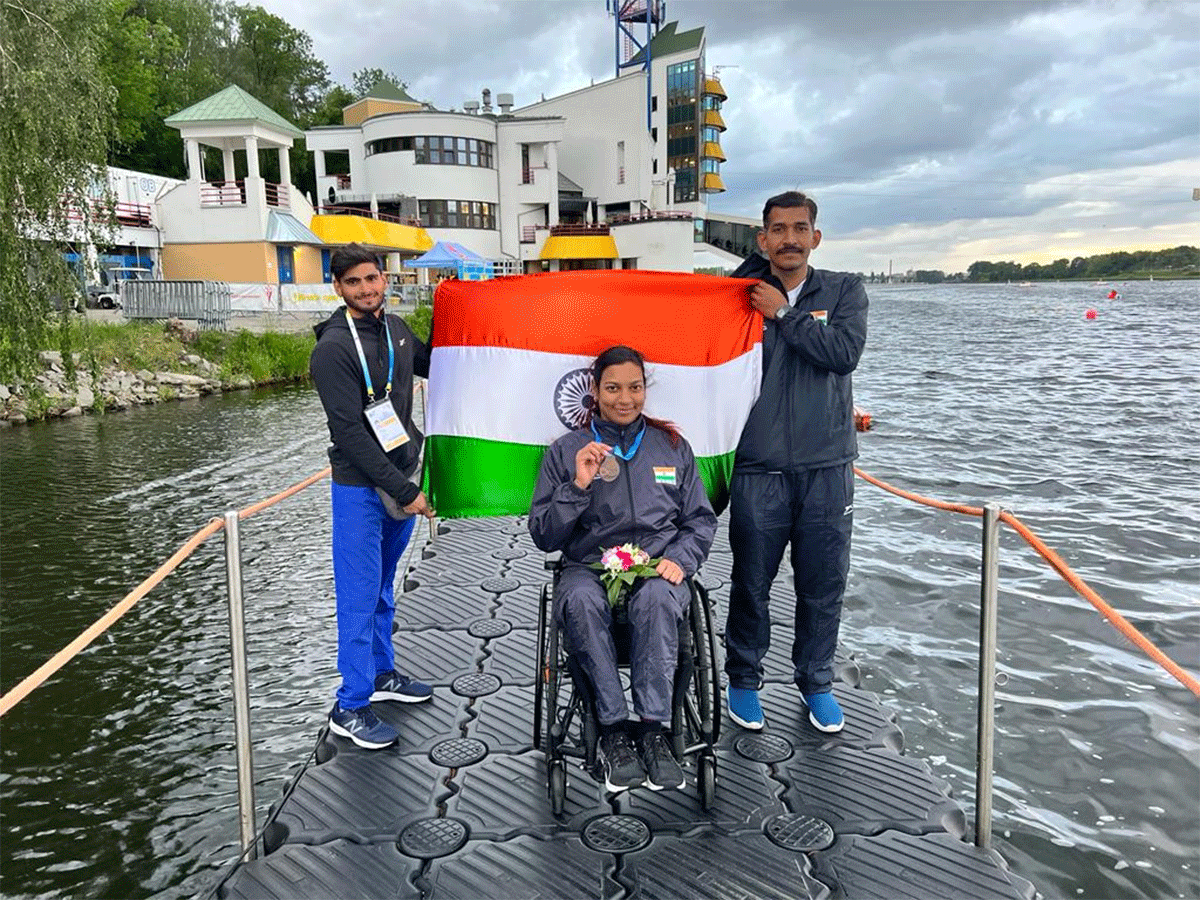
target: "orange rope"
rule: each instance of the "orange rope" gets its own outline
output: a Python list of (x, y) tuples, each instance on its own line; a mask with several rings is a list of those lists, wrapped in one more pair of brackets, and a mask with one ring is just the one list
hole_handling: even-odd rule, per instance
[(1002, 511), (999, 518), (1010, 525), (1082, 596), (1087, 600), (1127, 638), (1196, 695), (1200, 698), (1200, 683), (1171, 659), (1144, 636), (1126, 619), (1106, 602), (1073, 572), (1057, 553), (1046, 545), (1026, 526), (1012, 514)]
[[(198, 531), (149, 577), (63, 649), (0, 698), (0, 716), (2, 716), (59, 670), (109, 628), (173, 571), (210, 536), (224, 529), (224, 520), (216, 517)], [(301, 491), (330, 473), (329, 467), (272, 497), (239, 511), (238, 518), (242, 520)]]
[(244, 520), (257, 513), (303, 490), (331, 473), (331, 467), (326, 467), (325, 469), (290, 487), (272, 497), (239, 511), (238, 515), (239, 521)]
[(224, 527), (223, 519), (213, 519), (196, 533), (172, 556), (134, 590), (53, 657), (0, 698), (0, 716), (3, 715), (89, 645), (121, 617), (169, 574), (206, 539)]
[[(1026, 526), (1010, 513), (1002, 511), (999, 516), (1000, 520), (1012, 526), (1060, 575), (1064, 580), (1099, 611), (1127, 638), (1198, 697), (1200, 697), (1200, 682), (1172, 660), (1143, 635), (1126, 619), (1105, 601), (1078, 576), (1070, 568), (1060, 556), (1043, 542)], [(917, 503), (939, 509), (982, 517), (983, 508), (944, 502), (903, 490), (871, 476), (856, 467), (854, 471), (860, 478), (884, 490)]]

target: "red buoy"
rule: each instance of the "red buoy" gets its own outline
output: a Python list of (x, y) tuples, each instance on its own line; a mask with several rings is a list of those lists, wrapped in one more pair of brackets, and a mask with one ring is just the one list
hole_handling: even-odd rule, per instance
[(1088, 320), (1095, 320), (1097, 317), (1097, 311), (1094, 309), (1088, 309), (1085, 314), (1085, 318)]
[(1120, 299), (1120, 295), (1118, 291), (1112, 288), (1109, 293), (1107, 299), (1113, 300), (1114, 299)]

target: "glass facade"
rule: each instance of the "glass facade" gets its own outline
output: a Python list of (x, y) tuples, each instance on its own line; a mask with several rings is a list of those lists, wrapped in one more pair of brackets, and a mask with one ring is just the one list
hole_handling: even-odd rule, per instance
[(422, 225), (426, 227), (468, 228), (496, 230), (495, 205), (490, 202), (450, 200), (419, 200), (419, 214)]
[(675, 169), (674, 202), (687, 202), (698, 200), (698, 155), (700, 78), (702, 63), (698, 60), (690, 60), (667, 67), (667, 167)]
[(371, 141), (366, 144), (366, 156), (408, 150), (414, 151), (414, 163), (422, 164), (457, 165), (494, 168), (494, 146), (492, 142), (461, 137), (443, 136), (408, 136), (387, 138)]

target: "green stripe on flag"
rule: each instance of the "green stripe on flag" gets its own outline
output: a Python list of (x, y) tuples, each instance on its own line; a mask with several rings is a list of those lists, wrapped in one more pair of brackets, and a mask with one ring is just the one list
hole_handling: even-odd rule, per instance
[(710, 502), (716, 514), (720, 515), (727, 505), (729, 498), (729, 488), (734, 465), (735, 452), (731, 451), (725, 454), (708, 457), (698, 457), (696, 461), (698, 473), (705, 485)]
[(425, 492), (439, 516), (449, 518), (512, 515), (524, 515), (529, 512), (531, 500), (545, 447), (434, 434), (426, 439)]
[[(528, 514), (545, 447), (434, 434), (426, 439), (425, 454), (424, 491), (440, 517), (451, 518)], [(715, 511), (719, 514), (728, 503), (729, 484), (733, 468), (734, 452), (718, 456), (697, 458), (697, 467)]]

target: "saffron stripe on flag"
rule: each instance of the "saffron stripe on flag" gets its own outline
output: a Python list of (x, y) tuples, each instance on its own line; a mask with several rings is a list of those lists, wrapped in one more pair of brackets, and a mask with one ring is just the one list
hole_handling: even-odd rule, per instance
[(432, 346), (474, 345), (555, 352), (592, 358), (612, 345), (626, 343), (654, 362), (695, 366), (719, 364), (747, 352), (762, 339), (761, 317), (749, 309), (748, 290), (755, 280), (637, 270), (558, 272), (501, 278), (478, 282), (451, 280), (441, 283), (436, 294)]

